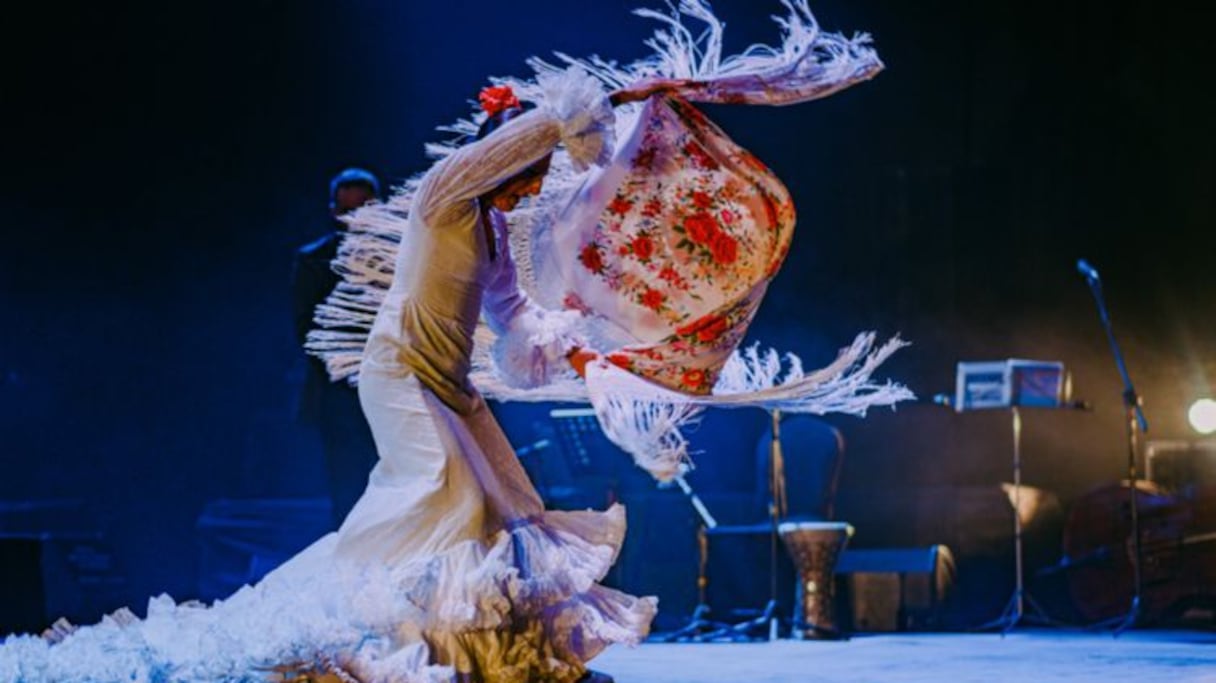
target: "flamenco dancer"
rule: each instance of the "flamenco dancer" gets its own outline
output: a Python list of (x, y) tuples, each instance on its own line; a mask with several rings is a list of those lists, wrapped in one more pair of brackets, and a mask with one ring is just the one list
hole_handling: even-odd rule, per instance
[[(570, 59), (565, 69), (538, 62), (535, 81), (504, 80), (483, 92), (484, 117), (455, 127), (475, 139), (433, 149), (442, 159), (389, 200), (357, 211), (335, 265), (345, 279), (319, 312), (310, 348), (325, 359), (332, 375), (354, 379), (380, 455), (366, 490), (342, 525), (262, 580), (211, 606), (154, 598), (143, 620), (124, 610), (82, 629), (60, 623), (43, 637), (19, 636), (0, 644), (0, 681), (357, 681), (361, 683), (564, 683), (607, 679), (585, 665), (607, 646), (644, 639), (656, 609), (655, 598), (639, 598), (600, 586), (624, 539), (624, 511), (546, 511), (485, 402), (486, 398), (590, 401), (607, 433), (659, 479), (678, 477), (688, 464), (680, 427), (706, 406), (755, 406), (805, 412), (862, 411), (909, 397), (901, 386), (871, 382), (870, 373), (901, 344), (897, 339), (874, 350), (872, 335), (862, 335), (828, 368), (804, 374), (796, 358), (735, 350), (787, 251), (794, 221), (792, 202), (779, 180), (696, 110), (690, 101), (784, 104), (822, 97), (878, 73), (881, 64), (862, 38), (821, 33), (803, 2), (789, 2), (784, 45), (721, 58), (721, 26), (704, 3), (686, 0), (673, 15), (639, 12), (667, 23), (651, 42), (657, 56), (624, 69)], [(711, 29), (698, 41), (681, 23), (681, 15), (703, 21)]]

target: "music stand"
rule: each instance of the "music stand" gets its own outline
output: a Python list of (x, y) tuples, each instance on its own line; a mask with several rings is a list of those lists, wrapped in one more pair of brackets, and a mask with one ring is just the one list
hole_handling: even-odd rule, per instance
[[(573, 408), (550, 410), (550, 417), (556, 428), (556, 435), (568, 469), (567, 478), (575, 476), (607, 478), (614, 485), (610, 490), (611, 503), (615, 501), (620, 475), (618, 463), (628, 461), (615, 458), (597, 458), (594, 453), (602, 448), (617, 451), (617, 455), (624, 455), (603, 433), (594, 410), (589, 408)], [(674, 477), (674, 482), (686, 496), (701, 522), (697, 535), (698, 553), (697, 594), (698, 602), (684, 627), (672, 632), (652, 635), (650, 639), (659, 642), (672, 642), (705, 639), (705, 633), (718, 633), (731, 628), (731, 624), (706, 619), (711, 611), (706, 600), (708, 553), (708, 541), (705, 530), (717, 527), (718, 523), (702, 500), (683, 475)], [(628, 477), (637, 469), (627, 464)]]
[(596, 475), (600, 476), (616, 474), (619, 469), (614, 458), (603, 458), (595, 457), (595, 452), (602, 449), (617, 450), (602, 432), (593, 409), (555, 409), (550, 411), (549, 416), (556, 428), (558, 441), (572, 475)]
[(1039, 625), (1059, 626), (1063, 623), (1050, 617), (1024, 586), (1023, 527), (1021, 518), (1022, 464), (1021, 457), (1022, 407), (1057, 408), (1077, 407), (1075, 403), (1065, 402), (1071, 389), (1062, 363), (1013, 359), (993, 362), (959, 362), (956, 376), (956, 391), (952, 406), (960, 413), (973, 410), (1009, 408), (1011, 414), (1013, 483), (1010, 493), (1014, 516), (1015, 589), (1000, 616), (980, 626), (976, 630), (1000, 630), (1002, 637), (1024, 622)]

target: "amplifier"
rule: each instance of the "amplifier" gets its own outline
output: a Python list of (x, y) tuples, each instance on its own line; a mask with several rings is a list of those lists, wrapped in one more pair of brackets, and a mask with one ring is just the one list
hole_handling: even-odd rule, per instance
[(1195, 496), (1199, 490), (1216, 487), (1216, 440), (1189, 441), (1183, 440), (1149, 440), (1146, 449), (1146, 478), (1168, 492), (1190, 498)]
[(0, 638), (9, 633), (36, 633), (47, 627), (57, 618), (64, 617), (76, 623), (91, 623), (113, 608), (113, 593), (122, 586), (123, 578), (115, 573), (109, 547), (99, 536), (2, 533), (0, 537)]
[(837, 613), (844, 630), (863, 632), (882, 632), (935, 629), (941, 625), (943, 604), (954, 581), (955, 565), (950, 549), (942, 544), (920, 548), (844, 550), (838, 562), (836, 572), (838, 593)]

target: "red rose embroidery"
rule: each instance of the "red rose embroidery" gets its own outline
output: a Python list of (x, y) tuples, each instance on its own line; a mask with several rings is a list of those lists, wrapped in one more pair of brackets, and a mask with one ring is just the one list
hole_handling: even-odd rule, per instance
[(694, 191), (691, 198), (694, 205), (699, 209), (708, 209), (712, 204), (712, 198), (709, 194), (702, 191)]
[(726, 317), (714, 314), (709, 314), (676, 329), (677, 335), (684, 337), (696, 335), (699, 341), (708, 342), (715, 340), (725, 332), (729, 325)]
[(684, 146), (683, 150), (693, 161), (698, 166), (706, 170), (716, 170), (719, 166), (717, 162), (713, 159), (703, 147), (694, 141), (690, 141)]
[(579, 256), (579, 258), (584, 267), (593, 273), (598, 274), (602, 273), (604, 269), (604, 265), (602, 257), (598, 248), (594, 243), (590, 243), (583, 248)]
[(634, 255), (641, 261), (648, 261), (652, 258), (654, 251), (654, 243), (648, 236), (640, 234), (634, 238), (631, 245)]
[(778, 208), (775, 201), (766, 194), (762, 194), (762, 199), (766, 214), (766, 219), (768, 223), (767, 227), (771, 230), (776, 230), (779, 226)]
[(620, 216), (624, 216), (633, 206), (633, 202), (628, 200), (618, 194), (609, 205), (607, 210)]
[(727, 209), (723, 209), (719, 215), (722, 223), (729, 225), (735, 221), (737, 217), (735, 213)]
[(663, 293), (655, 289), (647, 288), (645, 292), (641, 295), (640, 300), (643, 306), (652, 310), (657, 311), (661, 308), (666, 298)]
[(707, 375), (703, 369), (689, 369), (684, 371), (681, 377), (681, 384), (685, 387), (691, 390), (698, 391), (703, 390), (707, 379)]
[(651, 199), (644, 204), (641, 212), (643, 216), (650, 217), (656, 217), (662, 212), (663, 206), (661, 201), (657, 199)]
[(632, 362), (627, 356), (621, 353), (612, 353), (606, 357), (609, 362), (619, 367), (627, 370), (631, 370)]
[(679, 273), (674, 268), (669, 265), (662, 268), (658, 274), (658, 277), (665, 282), (674, 283), (680, 279)]
[(652, 168), (656, 153), (655, 147), (648, 147), (639, 151), (635, 157), (632, 164), (636, 168), (647, 170)]
[(727, 265), (735, 262), (737, 258), (737, 241), (729, 235), (718, 230), (713, 236), (710, 242), (709, 247), (714, 260), (720, 264)]
[(695, 244), (707, 244), (719, 230), (717, 222), (711, 215), (704, 213), (699, 213), (685, 219), (684, 226), (688, 238)]
[(687, 336), (696, 332), (699, 327), (705, 324), (706, 318), (703, 317), (685, 325), (678, 327), (676, 330), (677, 335), (682, 336)]
[(728, 328), (727, 320), (723, 317), (717, 317), (712, 323), (697, 331), (697, 340), (704, 343), (709, 343), (717, 340)]

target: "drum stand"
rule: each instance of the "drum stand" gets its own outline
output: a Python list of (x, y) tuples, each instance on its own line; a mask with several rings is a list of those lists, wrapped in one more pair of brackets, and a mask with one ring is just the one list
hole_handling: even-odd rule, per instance
[(770, 527), (770, 539), (769, 576), (770, 592), (769, 599), (761, 613), (755, 618), (732, 627), (732, 632), (748, 635), (759, 631), (764, 634), (767, 628), (767, 640), (777, 640), (779, 627), (777, 591), (778, 591), (779, 525), (788, 513), (784, 460), (780, 437), (781, 410), (770, 409), (772, 437), (767, 470), (769, 495), (768, 508)]
[(778, 581), (779, 525), (788, 514), (788, 500), (786, 488), (785, 469), (780, 437), (780, 425), (781, 415), (779, 409), (770, 410), (772, 437), (768, 466), (768, 472), (770, 499), (768, 509), (771, 526), (770, 531), (770, 560), (769, 564), (770, 596), (761, 615), (750, 623), (751, 628), (768, 626), (768, 640), (776, 640), (778, 635), (777, 601)]
[[(738, 625), (733, 629), (743, 633), (764, 633), (763, 629), (767, 628), (767, 640), (776, 640), (779, 634), (778, 567), (779, 550), (782, 522), (788, 517), (788, 501), (784, 457), (781, 444), (780, 427), (781, 414), (778, 409), (770, 409), (772, 439), (767, 470), (769, 482), (770, 560), (769, 570), (770, 588), (770, 598), (761, 614), (754, 619)], [(806, 638), (805, 634), (813, 634), (811, 638), (838, 639), (844, 635), (832, 625), (811, 623), (805, 614), (797, 613), (791, 615), (791, 633), (793, 637)], [(826, 580), (833, 581), (833, 576), (830, 572)], [(853, 533), (850, 526), (848, 533)]]
[(1013, 474), (1012, 503), (1014, 514), (1015, 588), (1001, 615), (991, 621), (980, 626), (977, 630), (1001, 630), (1002, 637), (1024, 622), (1032, 624), (1057, 626), (1062, 624), (1048, 616), (1041, 606), (1024, 587), (1023, 532), (1021, 517), (1021, 439), (1022, 424), (1018, 405), (1011, 406), (1013, 445)]

